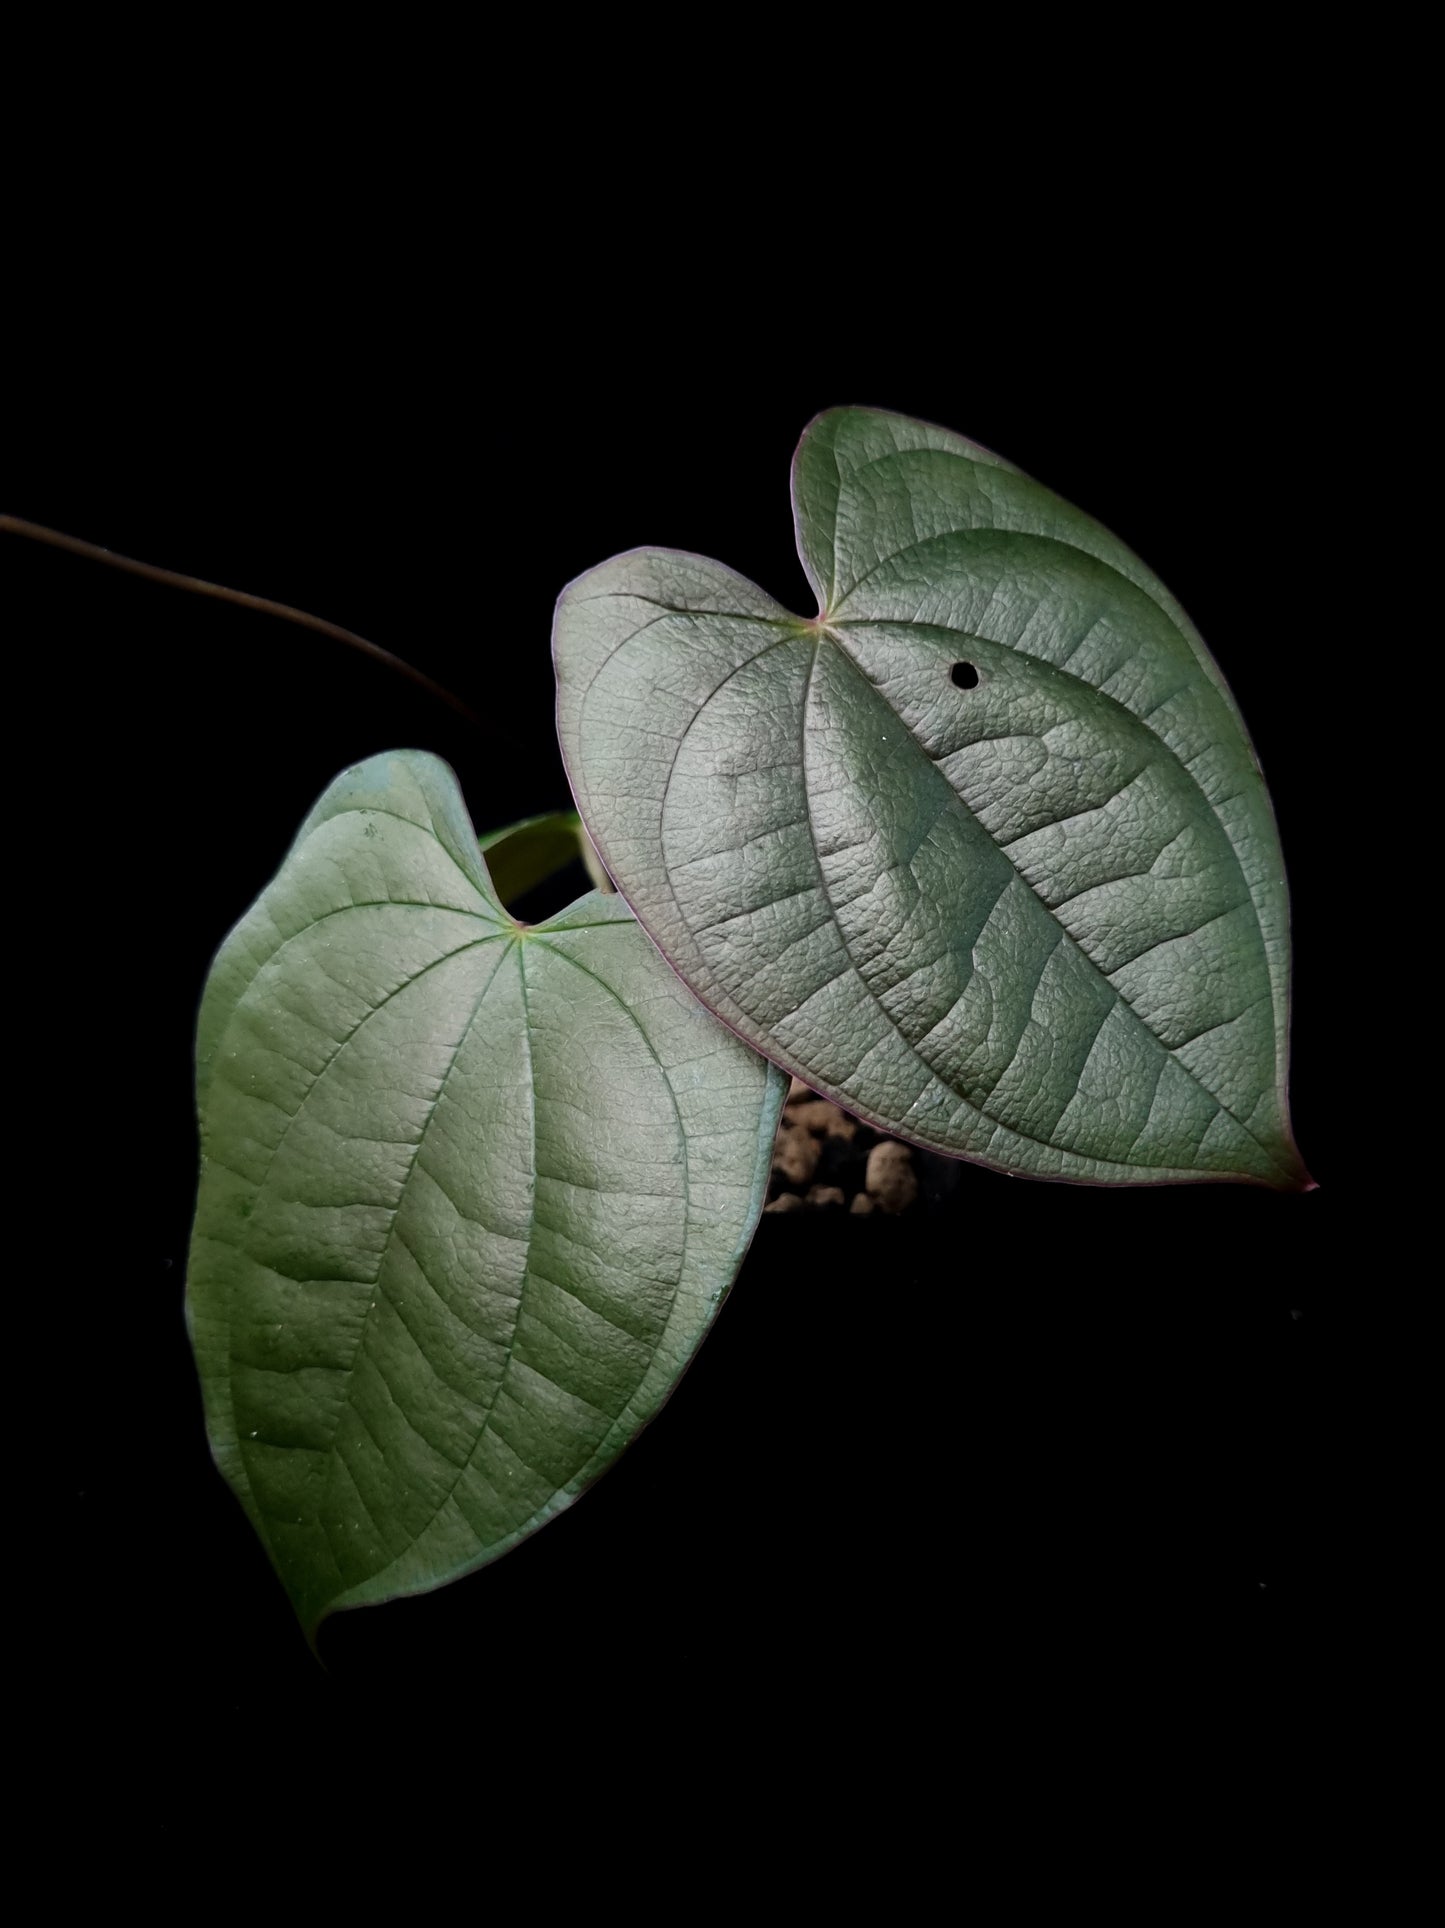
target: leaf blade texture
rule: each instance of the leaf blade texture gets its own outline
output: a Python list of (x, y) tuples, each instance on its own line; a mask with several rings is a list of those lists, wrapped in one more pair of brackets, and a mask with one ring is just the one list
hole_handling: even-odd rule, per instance
[(451, 771), (432, 757), (408, 752), (376, 757), (339, 777), (311, 813), (273, 883), (217, 954), (199, 1017), (197, 1080), (204, 1156), (186, 1299), (214, 1454), (270, 1553), (309, 1634), (329, 1610), (427, 1589), (493, 1559), (563, 1508), (610, 1463), (666, 1398), (725, 1297), (760, 1212), (784, 1081), (701, 1010), (655, 953), (618, 897), (591, 892), (546, 924), (522, 929), (501, 909)]
[(943, 429), (874, 411), (841, 409), (817, 418), (794, 457), (792, 493), (799, 552), (820, 604), (817, 619), (801, 620), (723, 565), (675, 551), (637, 550), (598, 567), (563, 591), (554, 628), (559, 733), (579, 809), (611, 875), (660, 949), (703, 1002), (778, 1064), (884, 1131), (1015, 1174), (1117, 1184), (1239, 1179), (1290, 1189), (1309, 1185), (1291, 1135), (1287, 1099), (1289, 908), (1273, 811), (1237, 707), (1203, 642), (1165, 586), (1107, 530), (992, 454)]

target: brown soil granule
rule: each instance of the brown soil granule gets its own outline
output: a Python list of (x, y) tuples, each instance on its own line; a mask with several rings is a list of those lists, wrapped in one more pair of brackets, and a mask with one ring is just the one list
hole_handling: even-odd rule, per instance
[(922, 1197), (913, 1149), (872, 1129), (817, 1094), (799, 1079), (792, 1079), (774, 1148), (768, 1211), (845, 1210), (860, 1216), (877, 1210), (893, 1215), (913, 1208)]

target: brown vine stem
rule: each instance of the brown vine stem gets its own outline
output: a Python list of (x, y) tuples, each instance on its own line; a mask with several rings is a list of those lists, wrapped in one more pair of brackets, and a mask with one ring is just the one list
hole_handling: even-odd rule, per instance
[(0, 513), (0, 531), (38, 542), (167, 586), (179, 588), (308, 628), (363, 653), (410, 680), (447, 705), (475, 726), (481, 721), (471, 707), (444, 686), (402, 658), (354, 632), (298, 608), (130, 558), (113, 551), (7, 513)]

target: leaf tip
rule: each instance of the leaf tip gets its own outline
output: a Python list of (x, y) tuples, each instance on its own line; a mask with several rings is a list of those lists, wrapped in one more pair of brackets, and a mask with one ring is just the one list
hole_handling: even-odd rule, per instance
[(1319, 1190), (1319, 1185), (1307, 1168), (1291, 1137), (1286, 1146), (1287, 1174), (1277, 1182), (1276, 1189), (1299, 1194), (1305, 1194)]

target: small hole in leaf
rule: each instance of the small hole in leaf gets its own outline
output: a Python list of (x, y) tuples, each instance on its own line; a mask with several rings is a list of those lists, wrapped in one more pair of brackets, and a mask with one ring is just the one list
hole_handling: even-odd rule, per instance
[(979, 684), (980, 679), (978, 670), (974, 665), (966, 661), (960, 661), (953, 664), (950, 674), (952, 683), (957, 687), (963, 689), (972, 689)]

